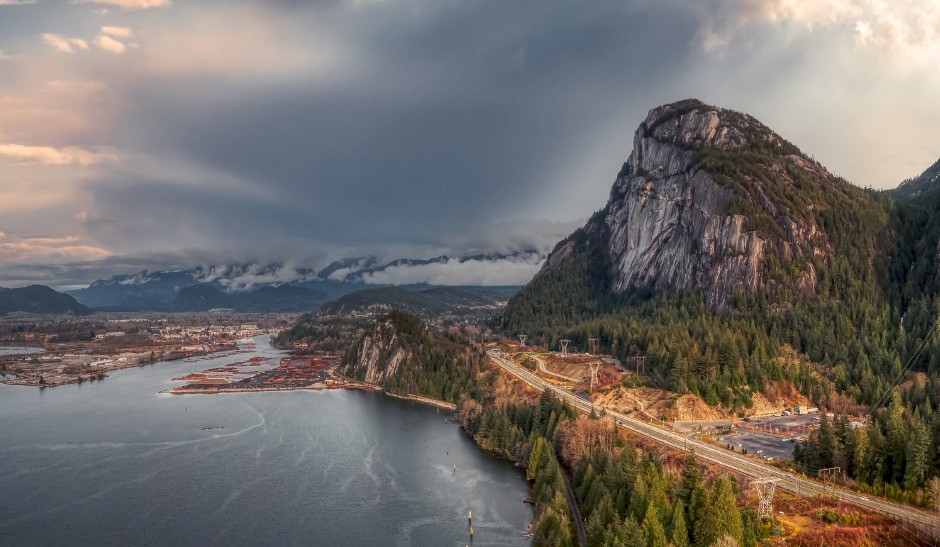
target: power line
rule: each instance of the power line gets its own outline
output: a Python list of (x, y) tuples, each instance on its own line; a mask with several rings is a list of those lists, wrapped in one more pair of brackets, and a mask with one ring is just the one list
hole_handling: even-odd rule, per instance
[(894, 389), (900, 382), (926, 347), (928, 343), (936, 336), (940, 326), (940, 317), (938, 317), (928, 336), (925, 337), (915, 353), (911, 356), (906, 364), (895, 379), (869, 412), (869, 416), (873, 416), (875, 411), (887, 401)]

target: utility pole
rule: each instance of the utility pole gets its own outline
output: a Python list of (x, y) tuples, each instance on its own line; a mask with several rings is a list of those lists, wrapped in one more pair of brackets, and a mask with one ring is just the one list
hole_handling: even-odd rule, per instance
[(561, 346), (561, 355), (564, 357), (568, 355), (567, 350), (570, 340), (566, 339), (561, 339), (563, 340), (559, 340), (559, 342)]
[(596, 383), (598, 383), (598, 371), (600, 367), (601, 363), (591, 363), (590, 366), (591, 373), (590, 388), (591, 393), (593, 394), (593, 390)]
[(522, 348), (523, 347), (525, 347), (526, 343), (527, 335), (523, 334), (518, 335), (518, 336), (520, 340)]
[[(841, 473), (841, 467), (830, 467), (821, 469), (818, 472), (818, 476), (831, 491), (833, 496), (836, 496), (836, 488), (835, 479), (837, 475)], [(824, 487), (824, 492), (827, 490)]]

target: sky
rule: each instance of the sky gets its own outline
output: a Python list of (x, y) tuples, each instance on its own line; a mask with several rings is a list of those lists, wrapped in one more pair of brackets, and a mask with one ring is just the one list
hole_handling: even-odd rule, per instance
[[(69, 289), (118, 273), (229, 262), (278, 261), (317, 268), (339, 257), (372, 255), (388, 259), (547, 250), (604, 205), (617, 171), (630, 153), (634, 130), (652, 107), (690, 97), (753, 115), (847, 180), (861, 186), (888, 188), (920, 173), (940, 157), (940, 0), (622, 0), (618, 1), (394, 0), (0, 0), (0, 286), (38, 283)], [(539, 266), (528, 258), (479, 265), (409, 272), (404, 281), (467, 282), (525, 282)]]

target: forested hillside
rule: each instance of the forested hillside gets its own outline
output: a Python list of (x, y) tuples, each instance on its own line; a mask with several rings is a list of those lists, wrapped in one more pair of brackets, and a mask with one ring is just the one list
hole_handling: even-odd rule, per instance
[(416, 394), (456, 403), (462, 395), (472, 392), (476, 376), (482, 369), (484, 356), (481, 351), (458, 337), (447, 333), (429, 332), (420, 318), (405, 312), (393, 311), (375, 322), (374, 326), (354, 345), (345, 354), (339, 371), (346, 376), (359, 380), (380, 385), (389, 392), (400, 394)]
[(0, 316), (10, 313), (21, 312), (25, 313), (46, 314), (90, 315), (92, 311), (79, 303), (72, 297), (42, 285), (32, 285), (27, 287), (9, 289), (0, 287)]
[(411, 290), (396, 286), (387, 286), (356, 291), (324, 304), (319, 308), (317, 315), (325, 317), (372, 316), (379, 316), (394, 310), (405, 311), (425, 318), (442, 317), (486, 319), (502, 306), (515, 291), (514, 288), (501, 287), (483, 288), (436, 287), (419, 290)]
[[(554, 250), (537, 276), (512, 299), (497, 324), (508, 334), (524, 333), (555, 348), (560, 337), (583, 349), (588, 338), (599, 338), (602, 350), (619, 356), (642, 355), (657, 382), (677, 392), (691, 392), (730, 408), (750, 406), (751, 393), (763, 390), (767, 381), (787, 379), (821, 406), (840, 412), (873, 410), (869, 462), (856, 479), (870, 485), (898, 484), (919, 491), (940, 469), (940, 371), (938, 243), (940, 227), (940, 181), (925, 172), (915, 200), (898, 202), (886, 194), (858, 188), (838, 178), (752, 118), (690, 100), (654, 109), (638, 130), (633, 153), (616, 179), (608, 205)], [(856, 457), (857, 446), (847, 437), (833, 454), (814, 455), (813, 465), (826, 467)]]
[(573, 509), (565, 495), (564, 465), (572, 470), (575, 499), (585, 520), (588, 545), (711, 545), (720, 540), (750, 547), (770, 532), (770, 526), (760, 527), (753, 509), (738, 507), (739, 486), (727, 478), (716, 479), (705, 477), (693, 457), (679, 476), (666, 470), (662, 453), (651, 447), (638, 448), (608, 419), (581, 415), (549, 392), (536, 396), (506, 376), (485, 368), (482, 354), (457, 337), (428, 331), (419, 317), (396, 311), (379, 319), (343, 359), (342, 374), (380, 384), (393, 393), (423, 395), (457, 402), (459, 422), (481, 447), (496, 452), (525, 467), (526, 478), (531, 481), (535, 518), (533, 530), (535, 545), (572, 546), (577, 544)]

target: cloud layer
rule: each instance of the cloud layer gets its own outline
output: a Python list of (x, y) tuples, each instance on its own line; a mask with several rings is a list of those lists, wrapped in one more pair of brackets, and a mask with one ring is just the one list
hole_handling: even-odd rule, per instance
[[(343, 256), (422, 257), (549, 248), (605, 203), (613, 179), (632, 146), (632, 132), (651, 107), (689, 97), (752, 113), (837, 173), (860, 185), (888, 188), (924, 169), (940, 156), (940, 73), (940, 8), (935, 0), (741, 0), (507, 3), (499, 0), (259, 1), (86, 0), (28, 5), (0, 0), (0, 213), (0, 231), (26, 240), (36, 234), (78, 238), (69, 245), (89, 248), (89, 254), (61, 255), (59, 264), (25, 254), (0, 263), (0, 281), (34, 276), (56, 285), (75, 284), (108, 268), (157, 267), (212, 254), (220, 262), (256, 258), (319, 265)], [(397, 280), (481, 279), (477, 264), (459, 263), (393, 273)], [(509, 263), (493, 276), (525, 277), (538, 265)]]

